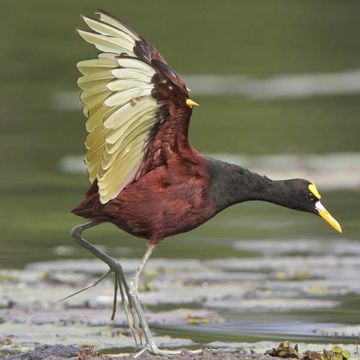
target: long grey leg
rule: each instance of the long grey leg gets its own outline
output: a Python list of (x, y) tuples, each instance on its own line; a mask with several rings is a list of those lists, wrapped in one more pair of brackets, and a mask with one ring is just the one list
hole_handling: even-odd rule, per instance
[(134, 275), (130, 283), (130, 291), (135, 293), (137, 294), (139, 282), (139, 279), (144, 268), (151, 255), (154, 250), (156, 245), (150, 244), (149, 244), (147, 249), (139, 265), (137, 270)]
[(155, 247), (155, 245), (150, 244), (147, 249), (144, 255), (134, 276), (130, 283), (130, 296), (132, 297), (132, 301), (139, 318), (139, 320), (143, 330), (145, 339), (146, 341), (146, 345), (144, 349), (138, 353), (135, 357), (139, 356), (142, 353), (147, 350), (153, 349), (157, 348), (157, 347), (154, 341), (148, 324), (140, 301), (138, 297), (138, 287), (140, 275), (144, 268), (146, 263), (150, 257)]
[(76, 226), (72, 229), (71, 234), (76, 243), (88, 250), (95, 256), (107, 264), (110, 269), (95, 282), (87, 286), (75, 293), (65, 298), (66, 299), (81, 292), (86, 290), (91, 287), (95, 286), (113, 271), (115, 275), (115, 280), (113, 308), (111, 319), (113, 320), (116, 312), (117, 298), (117, 291), (120, 290), (121, 301), (124, 306), (127, 319), (135, 341), (136, 347), (142, 344), (142, 333), (138, 326), (138, 320), (135, 313), (128, 310), (135, 307), (134, 306), (131, 295), (121, 265), (111, 257), (99, 250), (94, 246), (82, 237), (82, 232), (101, 223), (94, 221), (92, 222)]
[[(158, 348), (153, 338), (148, 324), (140, 301), (138, 295), (138, 285), (141, 274), (156, 245), (149, 244), (147, 249), (143, 257), (135, 274), (130, 283), (130, 295), (131, 297), (144, 333), (146, 344), (144, 348), (133, 357), (136, 358), (143, 354), (144, 352), (148, 351), (153, 354), (158, 355), (170, 356), (173, 355), (181, 354), (182, 350), (163, 350)], [(193, 354), (197, 354), (202, 352), (202, 350), (194, 350), (189, 352)]]
[(136, 358), (140, 356), (143, 352), (149, 351), (154, 354), (161, 355), (169, 355), (180, 354), (181, 351), (162, 350), (158, 348), (154, 340), (152, 335), (148, 324), (140, 301), (138, 295), (138, 287), (139, 279), (144, 268), (146, 263), (150, 257), (156, 245), (149, 244), (147, 249), (144, 255), (134, 276), (130, 283), (130, 294), (137, 314), (142, 328), (144, 333), (146, 344), (144, 348), (133, 357)]
[[(149, 245), (147, 250), (141, 261), (129, 288), (126, 281), (121, 265), (112, 258), (99, 250), (82, 237), (82, 232), (101, 223), (94, 221), (89, 223), (76, 226), (71, 232), (73, 238), (78, 244), (86, 249), (109, 266), (110, 270), (103, 275), (94, 283), (80, 290), (76, 294), (96, 285), (112, 272), (115, 272), (115, 293), (114, 297), (112, 318), (115, 316), (116, 308), (117, 291), (119, 288), (123, 306), (124, 305), (129, 325), (135, 340), (136, 346), (142, 343), (142, 335), (144, 335), (146, 343), (145, 347), (133, 357), (136, 358), (146, 351), (149, 351), (154, 354), (163, 355), (181, 354), (181, 351), (162, 350), (158, 348), (154, 341), (138, 296), (138, 284), (141, 273), (146, 263), (150, 257), (156, 245)], [(143, 332), (143, 334), (137, 323), (140, 322)], [(202, 351), (190, 351), (193, 353), (198, 353)], [(127, 299), (124, 298), (126, 294)], [(133, 310), (135, 308), (135, 314)]]

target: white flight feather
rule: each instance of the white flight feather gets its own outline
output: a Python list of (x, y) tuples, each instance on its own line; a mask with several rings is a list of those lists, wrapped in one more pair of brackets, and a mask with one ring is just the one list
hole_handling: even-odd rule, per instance
[(90, 108), (103, 103), (104, 101), (112, 92), (108, 90), (105, 88), (100, 91), (98, 90), (94, 92), (95, 91), (87, 92), (83, 92), (80, 97), (83, 102)]
[[(106, 142), (106, 146), (111, 145), (118, 143), (121, 144), (124, 139), (123, 135), (127, 136), (125, 135), (132, 129), (140, 126), (145, 125), (150, 121), (152, 122), (156, 121), (153, 110), (150, 110), (140, 117), (134, 118), (128, 121), (117, 129), (113, 131), (110, 135), (106, 137), (105, 142)], [(111, 146), (110, 146), (106, 148), (109, 153), (111, 153)]]
[(152, 76), (155, 74), (155, 71), (151, 66), (140, 60), (132, 58), (118, 58), (117, 61), (120, 66), (124, 68), (128, 68), (135, 69), (139, 70)]
[(104, 118), (116, 111), (116, 108), (114, 108), (101, 107), (98, 111), (91, 115), (88, 119), (86, 123), (86, 129), (88, 132), (92, 132), (94, 128), (95, 128), (100, 124), (102, 128), (103, 126), (103, 122)]
[(104, 22), (105, 23), (109, 24), (122, 31), (130, 36), (135, 40), (140, 40), (138, 36), (133, 32), (114, 18), (102, 12), (97, 13), (100, 15), (100, 20)]
[(96, 72), (95, 72), (79, 77), (78, 81), (78, 85), (79, 87), (83, 84), (85, 83), (92, 82), (100, 80), (108, 80), (115, 79), (116, 77), (111, 71), (107, 70), (100, 70)]
[(113, 59), (105, 59), (107, 58), (99, 59), (100, 58), (96, 59), (80, 61), (77, 63), (77, 67), (80, 72), (84, 75), (89, 74), (96, 72), (100, 70), (104, 70), (108, 68), (116, 68), (118, 64), (116, 63), (118, 62)]
[(77, 66), (82, 75), (78, 80), (78, 85), (82, 90), (81, 99), (84, 104), (84, 113), (87, 117), (86, 128), (89, 133), (85, 143), (87, 150), (85, 161), (88, 168), (90, 181), (97, 179), (99, 188), (100, 200), (103, 204), (114, 198), (136, 177), (143, 161), (146, 148), (149, 142), (151, 130), (158, 121), (156, 114), (159, 106), (155, 98), (151, 97), (154, 86), (152, 80), (156, 72), (151, 65), (136, 57), (134, 50), (135, 42), (141, 40), (138, 35), (110, 16), (101, 12), (99, 21), (83, 17), (84, 22), (95, 32), (79, 30), (80, 36), (87, 42), (92, 44), (101, 51), (97, 59), (86, 60), (78, 62)]
[(149, 97), (147, 97), (138, 102), (132, 103), (128, 103), (123, 106), (107, 118), (104, 122), (104, 126), (109, 129), (115, 129), (122, 123), (129, 120), (138, 114), (142, 112), (147, 109), (153, 108), (153, 107), (157, 106), (156, 100)]
[(144, 96), (148, 96), (152, 94), (151, 93), (153, 86), (146, 86), (148, 87), (138, 88), (133, 88), (122, 92), (118, 92), (110, 96), (104, 101), (104, 105), (109, 107), (116, 106), (121, 106), (126, 103), (130, 101), (132, 99)]
[(128, 46), (131, 50), (134, 47), (135, 43), (134, 39), (123, 31), (111, 25), (106, 24), (93, 19), (87, 18), (88, 17), (83, 17), (84, 22), (88, 25), (91, 29), (100, 34), (105, 35), (112, 37), (118, 37), (128, 44)]
[(112, 81), (108, 83), (106, 87), (110, 90), (114, 92), (120, 91), (119, 92), (125, 91), (132, 88), (140, 88), (144, 86), (146, 86), (150, 84), (150, 82), (145, 82), (137, 80), (136, 80), (117, 79)]
[(135, 69), (121, 68), (119, 69), (115, 69), (111, 71), (112, 75), (117, 78), (122, 79), (130, 79), (137, 80), (145, 82), (150, 82), (153, 74), (151, 74)]
[(79, 34), (85, 41), (94, 45), (99, 50), (104, 52), (117, 53), (122, 54), (120, 53), (125, 53), (129, 55), (134, 55), (132, 46), (127, 43), (129, 42), (124, 41), (120, 38), (108, 37), (104, 35), (96, 34), (82, 30), (78, 30)]

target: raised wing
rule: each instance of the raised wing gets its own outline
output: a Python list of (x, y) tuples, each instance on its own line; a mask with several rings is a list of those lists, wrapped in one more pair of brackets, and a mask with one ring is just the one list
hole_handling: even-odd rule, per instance
[(82, 90), (81, 99), (84, 104), (83, 112), (87, 118), (86, 127), (88, 134), (86, 141), (87, 152), (85, 158), (91, 182), (97, 180), (101, 203), (105, 203), (117, 196), (121, 190), (137, 177), (154, 134), (164, 122), (169, 120), (169, 111), (159, 111), (167, 107), (186, 107), (186, 101), (188, 97), (187, 89), (180, 77), (174, 73), (154, 47), (126, 25), (105, 12), (99, 11), (99, 20), (83, 17), (84, 22), (89, 26), (92, 31), (77, 30), (81, 37), (101, 51), (97, 59), (81, 61), (76, 65), (83, 76), (79, 78), (78, 85)]

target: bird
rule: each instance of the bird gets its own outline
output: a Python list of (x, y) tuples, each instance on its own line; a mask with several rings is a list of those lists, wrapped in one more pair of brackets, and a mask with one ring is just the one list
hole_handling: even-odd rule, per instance
[[(341, 226), (320, 202), (320, 194), (314, 182), (303, 179), (274, 180), (239, 166), (202, 155), (188, 141), (189, 122), (193, 111), (198, 104), (188, 96), (190, 91), (179, 74), (174, 71), (154, 46), (124, 22), (103, 10), (99, 10), (94, 17), (81, 16), (88, 30), (76, 29), (81, 38), (94, 46), (100, 52), (93, 59), (79, 61), (76, 66), (81, 74), (78, 80), (86, 123), (86, 154), (84, 159), (89, 175), (90, 186), (80, 204), (70, 211), (74, 214), (84, 218), (89, 222), (73, 227), (71, 234), (76, 242), (108, 265), (109, 270), (96, 281), (71, 296), (96, 285), (112, 272), (115, 276), (112, 319), (115, 315), (119, 293), (128, 323), (134, 337), (136, 347), (140, 349), (138, 355), (146, 351), (161, 355), (169, 355), (177, 351), (159, 349), (153, 338), (138, 295), (139, 280), (144, 267), (154, 250), (164, 238), (189, 231), (201, 225), (223, 210), (235, 204), (258, 200), (320, 216), (336, 230), (342, 232)], [(105, 222), (110, 223), (130, 234), (147, 240), (147, 248), (135, 274), (129, 283), (119, 262), (87, 241), (82, 235), (84, 231)]]

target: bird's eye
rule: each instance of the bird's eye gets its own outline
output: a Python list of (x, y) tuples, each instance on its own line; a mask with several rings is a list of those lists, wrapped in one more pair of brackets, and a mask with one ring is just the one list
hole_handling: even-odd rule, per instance
[(307, 201), (308, 200), (312, 202), (318, 201), (317, 200), (317, 199), (311, 192), (309, 192), (307, 193), (306, 194)]

